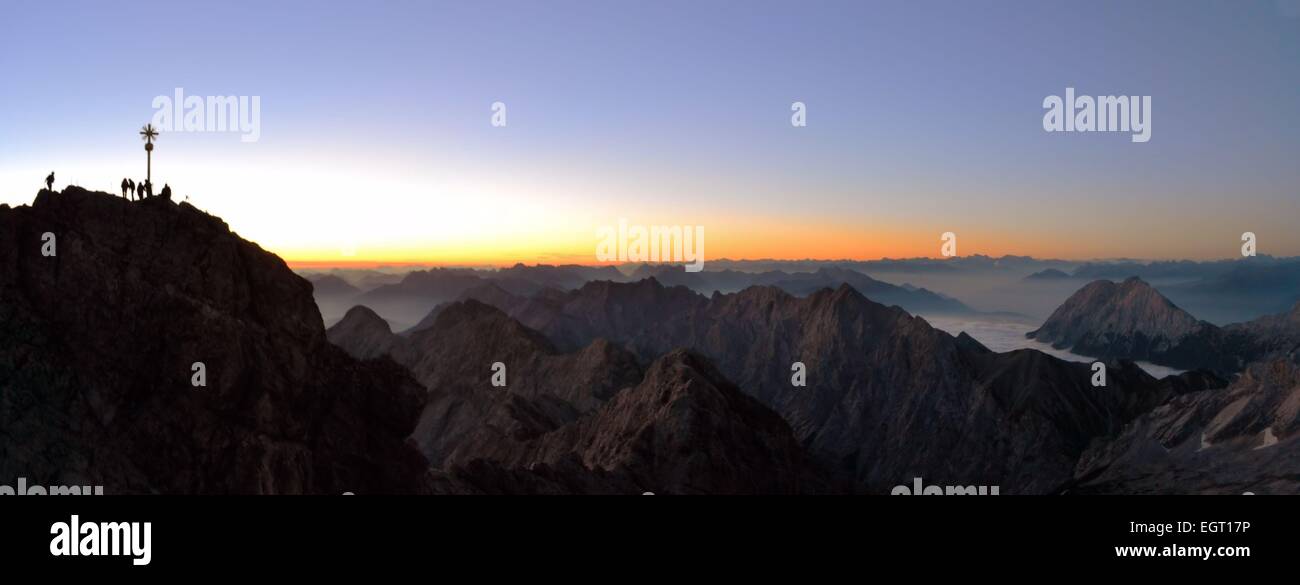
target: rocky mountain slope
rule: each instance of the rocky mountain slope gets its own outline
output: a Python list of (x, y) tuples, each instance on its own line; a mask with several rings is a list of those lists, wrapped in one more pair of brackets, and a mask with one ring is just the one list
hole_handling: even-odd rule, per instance
[(1250, 365), (1227, 390), (1207, 390), (1181, 395), (1135, 420), (1114, 440), (1097, 443), (1081, 457), (1076, 473), (1076, 484), (1069, 490), (1076, 493), (1187, 493), (1240, 494), (1248, 491), (1259, 494), (1295, 494), (1300, 488), (1300, 358), (1298, 353)]
[[(155, 199), (132, 203), (120, 197), (70, 187), (62, 192), (41, 191), (32, 205), (0, 209), (0, 478), (26, 477), (30, 483), (104, 485), (106, 493), (341, 493), (408, 492), (419, 489), (426, 462), (406, 442), (425, 395), (410, 374), (389, 360), (359, 362), (328, 342), (308, 282), (292, 273), (283, 261), (231, 232), (225, 223), (188, 205)], [(206, 387), (192, 386), (195, 361), (206, 366)], [(55, 235), (55, 256), (42, 255), (44, 233)]]
[(640, 384), (617, 393), (607, 402), (575, 422), (527, 440), (510, 443), (490, 457), (465, 457), (462, 453), (450, 461), (445, 472), (436, 475), (434, 491), (492, 493), (634, 493), (678, 494), (821, 493), (831, 489), (823, 473), (812, 463), (780, 417), (731, 385), (704, 359), (685, 351), (675, 351), (652, 363)]
[[(645, 373), (630, 352), (600, 338), (572, 353), (561, 353), (546, 339), (495, 308), (472, 300), (445, 305), (427, 327), (406, 338), (388, 332), (381, 318), (361, 306), (328, 332), (331, 339), (358, 355), (368, 355), (381, 346), (410, 368), (430, 390), (430, 400), (412, 437), (437, 471), (434, 491), (504, 493), (641, 493), (798, 493), (820, 489), (826, 484), (779, 416), (739, 392), (702, 358), (679, 352), (661, 359)], [(491, 384), (495, 363), (504, 364), (505, 387)]]
[(1300, 345), (1300, 302), (1297, 302), (1288, 312), (1261, 317), (1245, 323), (1233, 324), (1223, 327), (1227, 335), (1250, 338), (1253, 353), (1260, 356), (1281, 356), (1293, 353)]
[(1077, 353), (1108, 359), (1147, 360), (1157, 364), (1183, 369), (1206, 368), (1225, 376), (1238, 372), (1248, 364), (1280, 351), (1288, 350), (1300, 341), (1300, 318), (1294, 313), (1260, 318), (1252, 322), (1221, 327), (1197, 319), (1171, 302), (1143, 280), (1135, 277), (1119, 283), (1104, 280), (1092, 282), (1079, 290), (1057, 309), (1040, 328), (1027, 334), (1031, 338), (1050, 343), (1056, 348), (1068, 348)]

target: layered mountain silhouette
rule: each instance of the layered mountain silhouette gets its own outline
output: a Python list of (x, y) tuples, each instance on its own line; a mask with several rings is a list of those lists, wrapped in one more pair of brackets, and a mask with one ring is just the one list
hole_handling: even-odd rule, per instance
[[(920, 287), (888, 284), (853, 270), (833, 265), (821, 266), (810, 272), (765, 271), (761, 272), (744, 272), (732, 270), (687, 272), (679, 265), (641, 265), (626, 275), (614, 267), (532, 265), (517, 264), (500, 270), (483, 270), (463, 268), (439, 268), (409, 271), (398, 281), (365, 288), (351, 283), (336, 273), (313, 273), (305, 275), (315, 284), (315, 295), (327, 324), (336, 323), (352, 305), (367, 306), (385, 318), (394, 330), (409, 329), (439, 304), (467, 297), (468, 291), (490, 285), (516, 295), (531, 297), (544, 290), (560, 292), (576, 289), (592, 281), (632, 282), (652, 277), (667, 285), (681, 285), (706, 295), (715, 292), (734, 292), (756, 285), (774, 286), (798, 296), (805, 296), (817, 290), (847, 284), (875, 301), (888, 305), (897, 305), (913, 313), (938, 314), (972, 314), (976, 312), (958, 300)], [(374, 281), (373, 275), (364, 272), (353, 279)]]
[(318, 275), (308, 276), (307, 279), (313, 284), (313, 294), (320, 296), (329, 296), (352, 297), (361, 294), (362, 290), (337, 275), (328, 274)]
[[(332, 283), (327, 287), (317, 287), (317, 299), (323, 308), (328, 307), (327, 322), (333, 323), (347, 308), (357, 305), (367, 306), (386, 318), (392, 327), (399, 329), (409, 328), (439, 304), (455, 300), (463, 295), (465, 291), (490, 283), (517, 294), (532, 295), (543, 289), (565, 290), (577, 287), (590, 280), (605, 279), (621, 280), (626, 278), (614, 267), (592, 267), (573, 265), (542, 265), (528, 266), (518, 264), (512, 267), (499, 270), (479, 270), (464, 268), (439, 268), (409, 271), (397, 281), (351, 291)], [(335, 275), (312, 275), (313, 279)], [(372, 283), (378, 279), (371, 277)]]
[(1182, 369), (1206, 368), (1225, 375), (1239, 372), (1248, 364), (1279, 352), (1287, 352), (1300, 343), (1300, 303), (1287, 314), (1264, 317), (1250, 322), (1221, 327), (1199, 320), (1173, 303), (1140, 278), (1133, 277), (1119, 283), (1106, 280), (1093, 282), (1083, 287), (1058, 308), (1039, 329), (1028, 333), (1029, 337), (1083, 354), (1109, 359), (1149, 360), (1154, 363)]
[(48, 485), (104, 485), (108, 493), (883, 493), (920, 476), (929, 485), (999, 485), (1003, 494), (1294, 491), (1299, 310), (1218, 330), (1195, 319), (1138, 281), (1090, 287), (1041, 334), (1113, 348), (1115, 359), (1152, 347), (1169, 354), (1240, 337), (1248, 351), (1233, 356), (1241, 375), (1231, 384), (1203, 369), (1157, 380), (1129, 361), (1107, 358), (1107, 384), (1094, 388), (1089, 364), (1064, 361), (1033, 350), (994, 353), (966, 334), (951, 336), (899, 307), (878, 302), (855, 287), (878, 282), (827, 270), (708, 296), (649, 277), (629, 282), (595, 279), (607, 269), (516, 267), (489, 279), (470, 271), (431, 271), (399, 282), (449, 295), (402, 334), (370, 307), (352, 307), (327, 332), (312, 293), (348, 289), (328, 277), (309, 282), (210, 214), (160, 198), (137, 202), (73, 187), (41, 192), (31, 206), (0, 209), (0, 475)]
[[(399, 328), (409, 327), (440, 303), (455, 300), (466, 290), (480, 285), (486, 281), (475, 270), (438, 268), (429, 270), (410, 271), (399, 283), (381, 286), (349, 301), (353, 304), (364, 305), (385, 316)], [(518, 285), (517, 291), (525, 294), (534, 292), (542, 287), (531, 283), (502, 282), (502, 286)]]
[[(612, 342), (641, 364), (686, 347), (716, 364), (722, 376), (784, 418), (808, 453), (834, 476), (862, 491), (887, 494), (890, 487), (919, 476), (939, 482), (1012, 486), (1011, 493), (1050, 493), (1071, 480), (1076, 460), (1092, 439), (1117, 433), (1127, 421), (1178, 394), (1224, 384), (1221, 380), (1200, 373), (1157, 381), (1132, 363), (1114, 364), (1107, 388), (1092, 388), (1087, 364), (1068, 362), (1029, 350), (999, 355), (966, 336), (952, 337), (902, 310), (871, 301), (846, 284), (801, 298), (771, 286), (705, 297), (683, 287), (666, 287), (653, 278), (632, 283), (590, 282), (575, 291), (523, 297), (487, 285), (468, 292), (472, 300), (436, 309), (410, 339), (446, 340), (448, 335), (435, 332), (447, 313), (477, 301), (494, 304), (520, 326), (539, 333), (560, 352), (578, 352), (594, 343)], [(802, 362), (807, 370), (807, 387), (791, 385), (793, 363)], [(476, 376), (486, 377), (486, 357), (479, 357)]]
[(708, 295), (714, 292), (736, 292), (752, 286), (772, 286), (798, 296), (806, 296), (824, 288), (834, 289), (845, 283), (875, 302), (887, 305), (896, 305), (912, 313), (961, 314), (974, 313), (972, 309), (955, 299), (918, 287), (896, 285), (877, 280), (857, 271), (837, 266), (822, 266), (811, 272), (787, 272), (780, 270), (750, 273), (731, 270), (686, 272), (680, 266), (666, 265), (643, 265), (633, 273), (631, 281), (653, 278), (667, 286), (683, 286), (700, 293)]
[[(233, 234), (224, 222), (193, 207), (159, 198), (136, 202), (71, 186), (60, 193), (42, 190), (32, 205), (0, 210), (0, 476), (53, 485), (103, 485), (106, 493), (399, 493), (420, 490), (426, 463), (406, 441), (426, 396), (412, 375), (389, 360), (360, 362), (328, 342), (308, 282), (292, 273), (282, 260)], [(54, 235), (54, 256), (42, 255), (43, 235)], [(194, 387), (196, 362), (202, 362), (206, 386)]]
[(1252, 258), (1232, 263), (1230, 269), (1209, 275), (1194, 281), (1168, 285), (1161, 288), (1162, 292), (1196, 314), (1218, 323), (1244, 322), (1266, 315), (1284, 313), (1300, 302), (1300, 261), (1293, 259)]

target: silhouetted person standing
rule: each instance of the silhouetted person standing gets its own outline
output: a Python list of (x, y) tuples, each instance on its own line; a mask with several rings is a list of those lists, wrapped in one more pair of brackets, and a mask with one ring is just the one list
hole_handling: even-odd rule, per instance
[(124, 199), (128, 197), (127, 192), (129, 186), (128, 181), (125, 177), (121, 183), (122, 195)]
[(134, 190), (137, 201), (143, 199), (143, 192), (144, 186), (142, 183), (136, 185)]
[(168, 184), (164, 184), (161, 192), (161, 196), (165, 201), (170, 201), (172, 197), (172, 190)]
[(47, 186), (47, 190), (52, 191), (52, 186), (55, 179), (54, 171), (52, 171), (45, 180)]
[(128, 183), (128, 192), (130, 193), (132, 200), (138, 200), (138, 193), (137, 189), (136, 184), (133, 180), (127, 179)]
[(151, 198), (155, 195), (153, 193), (151, 180), (147, 179), (146, 178), (145, 185), (146, 198)]

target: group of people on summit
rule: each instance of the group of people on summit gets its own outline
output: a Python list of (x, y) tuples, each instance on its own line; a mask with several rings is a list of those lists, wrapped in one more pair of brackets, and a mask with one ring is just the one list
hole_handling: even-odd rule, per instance
[[(121, 184), (122, 194), (124, 198), (129, 198), (133, 200), (141, 200), (153, 197), (154, 195), (151, 181), (147, 180), (137, 183), (130, 179), (124, 178)], [(172, 191), (169, 185), (165, 184), (159, 195), (165, 200), (171, 201)], [(53, 184), (55, 180), (55, 175), (53, 171), (46, 177), (45, 182), (48, 190), (52, 191)]]
[[(138, 184), (134, 181), (130, 179), (124, 178), (121, 184), (122, 192), (124, 198), (130, 198), (133, 200), (140, 200), (153, 197), (154, 196), (152, 183), (148, 179)], [(163, 188), (160, 193), (161, 197), (166, 200), (171, 200), (172, 191), (169, 185), (164, 184)]]

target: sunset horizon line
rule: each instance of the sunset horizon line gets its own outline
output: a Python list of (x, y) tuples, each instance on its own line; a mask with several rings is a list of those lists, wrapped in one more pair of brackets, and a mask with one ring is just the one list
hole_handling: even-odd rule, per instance
[[(893, 261), (899, 262), (918, 261), (954, 261), (966, 259), (985, 258), (996, 260), (1011, 258), (1027, 259), (1040, 262), (1083, 263), (1114, 263), (1123, 262), (1146, 263), (1173, 262), (1213, 262), (1250, 261), (1262, 259), (1281, 260), (1300, 258), (1295, 256), (1259, 254), (1255, 259), (1231, 256), (1211, 258), (1169, 257), (1163, 258), (1111, 257), (1070, 258), (1052, 257), (1041, 257), (1025, 254), (1005, 254), (997, 255), (980, 253), (949, 257), (930, 256), (851, 258), (721, 258), (709, 260), (704, 265), (712, 263), (793, 263), (806, 262), (829, 263), (859, 263)], [(287, 265), (294, 270), (335, 268), (340, 269), (419, 268), (497, 270), (520, 266), (530, 267), (545, 266), (576, 266), (592, 268), (651, 265), (682, 266), (681, 262), (549, 262), (536, 259), (500, 262), (478, 262), (474, 263), (409, 260), (384, 261), (380, 260), (329, 260), (293, 259), (281, 256)]]

